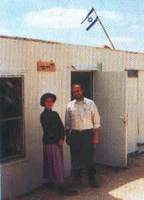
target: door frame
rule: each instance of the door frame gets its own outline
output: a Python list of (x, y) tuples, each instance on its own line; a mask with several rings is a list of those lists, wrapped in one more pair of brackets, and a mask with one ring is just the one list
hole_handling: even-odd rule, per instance
[(126, 105), (127, 123), (127, 131), (128, 139), (127, 137), (128, 147), (128, 154), (135, 152), (138, 148), (137, 146), (139, 135), (139, 120), (138, 122), (139, 116), (139, 85), (138, 83), (139, 79), (138, 74), (138, 70), (128, 69), (130, 70), (126, 70)]

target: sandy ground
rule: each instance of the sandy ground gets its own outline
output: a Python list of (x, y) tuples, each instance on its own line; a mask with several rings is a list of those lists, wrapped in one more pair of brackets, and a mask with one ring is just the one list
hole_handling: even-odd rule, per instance
[(101, 184), (100, 188), (89, 188), (86, 182), (86, 178), (84, 181), (84, 185), (79, 190), (79, 195), (75, 196), (62, 196), (53, 191), (54, 192), (49, 192), (47, 188), (43, 186), (35, 190), (31, 193), (21, 197), (17, 198), (17, 200), (71, 200), (144, 200), (144, 153), (141, 153), (143, 154), (131, 156), (129, 159), (128, 169), (124, 169), (108, 167), (104, 166), (97, 166), (97, 171), (99, 175), (99, 180)]

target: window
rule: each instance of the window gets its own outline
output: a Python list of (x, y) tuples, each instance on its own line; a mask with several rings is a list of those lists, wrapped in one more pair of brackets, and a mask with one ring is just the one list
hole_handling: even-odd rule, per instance
[(3, 162), (16, 159), (24, 156), (24, 141), (23, 110), (23, 77), (1, 77), (0, 80), (0, 161)]

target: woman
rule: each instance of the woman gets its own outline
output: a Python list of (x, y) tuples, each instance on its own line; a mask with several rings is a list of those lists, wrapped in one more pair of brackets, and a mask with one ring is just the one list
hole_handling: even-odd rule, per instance
[(76, 194), (75, 191), (69, 190), (70, 189), (64, 187), (64, 170), (63, 153), (64, 133), (64, 127), (61, 119), (58, 113), (57, 112), (52, 110), (54, 104), (56, 100), (56, 95), (55, 95), (51, 93), (46, 93), (41, 97), (40, 104), (44, 107), (44, 111), (41, 113), (40, 117), (40, 121), (42, 125), (43, 131), (43, 177), (47, 179), (49, 188), (53, 188), (55, 187), (62, 193), (67, 195), (71, 195)]

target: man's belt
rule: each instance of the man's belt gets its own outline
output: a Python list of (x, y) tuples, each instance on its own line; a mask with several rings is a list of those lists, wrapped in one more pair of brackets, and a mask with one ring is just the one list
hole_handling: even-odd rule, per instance
[(92, 129), (84, 129), (82, 130), (74, 129), (70, 132), (75, 133), (83, 133), (92, 132), (94, 130)]

